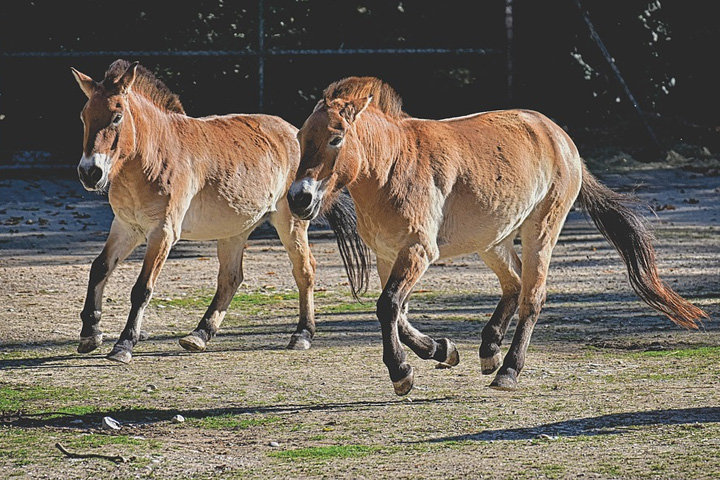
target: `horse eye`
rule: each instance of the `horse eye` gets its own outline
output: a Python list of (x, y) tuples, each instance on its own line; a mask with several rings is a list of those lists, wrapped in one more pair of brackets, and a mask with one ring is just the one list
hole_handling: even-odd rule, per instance
[(118, 113), (113, 117), (112, 122), (113, 125), (117, 125), (121, 122), (123, 117), (122, 113)]
[(330, 141), (329, 144), (334, 147), (338, 146), (342, 143), (343, 139), (343, 137), (339, 136), (335, 136), (337, 137), (333, 137)]

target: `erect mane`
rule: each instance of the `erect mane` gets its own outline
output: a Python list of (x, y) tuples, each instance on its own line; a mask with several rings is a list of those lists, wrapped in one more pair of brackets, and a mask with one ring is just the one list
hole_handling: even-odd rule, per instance
[[(132, 87), (133, 91), (142, 95), (151, 101), (159, 108), (168, 112), (172, 112), (186, 114), (177, 94), (174, 94), (168, 87), (151, 72), (141, 65), (138, 65), (136, 72), (136, 77)], [(109, 66), (105, 74), (105, 78), (101, 83), (104, 88), (108, 89), (112, 88), (114, 84), (125, 72), (131, 63), (122, 59), (118, 59)]]
[(378, 107), (383, 113), (395, 118), (400, 118), (409, 116), (402, 109), (402, 99), (389, 85), (377, 78), (371, 77), (348, 77), (332, 83), (323, 92), (326, 103), (339, 98), (353, 99), (362, 98), (366, 98), (371, 95), (373, 98), (372, 103)]

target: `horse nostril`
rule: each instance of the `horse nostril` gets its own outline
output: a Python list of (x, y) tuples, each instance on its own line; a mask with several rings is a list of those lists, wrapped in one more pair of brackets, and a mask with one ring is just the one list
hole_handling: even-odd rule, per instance
[(91, 166), (86, 169), (80, 168), (81, 179), (89, 186), (94, 186), (98, 184), (101, 180), (103, 176), (103, 172), (101, 168), (97, 166)]
[(310, 193), (306, 192), (301, 192), (293, 196), (292, 202), (297, 209), (307, 209), (310, 205), (314, 196)]

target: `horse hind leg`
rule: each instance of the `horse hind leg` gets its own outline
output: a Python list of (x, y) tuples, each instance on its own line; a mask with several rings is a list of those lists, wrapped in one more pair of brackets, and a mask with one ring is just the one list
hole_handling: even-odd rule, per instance
[(521, 227), (522, 259), (521, 287), (518, 311), (519, 319), (512, 343), (490, 387), (501, 390), (513, 390), (517, 388), (518, 377), (525, 363), (526, 353), (535, 324), (546, 299), (546, 281), (552, 253), (572, 202), (569, 196), (567, 202), (554, 202), (550, 200), (533, 212)]
[[(414, 328), (407, 319), (408, 307), (408, 302), (406, 298), (398, 317), (398, 333), (401, 342), (406, 345), (419, 357), (423, 359), (432, 359), (438, 361), (440, 368), (452, 367), (458, 365), (460, 360), (458, 350), (455, 344), (446, 338), (436, 340)], [(384, 288), (390, 273), (392, 266), (389, 262), (378, 259), (377, 264), (377, 268), (383, 288)]]
[(217, 290), (209, 306), (195, 330), (179, 340), (179, 344), (185, 349), (192, 352), (200, 352), (205, 350), (209, 341), (215, 336), (218, 331), (233, 297), (244, 278), (243, 269), (243, 260), (244, 250), (249, 234), (245, 234), (231, 238), (217, 240), (217, 255), (219, 262), (219, 269), (217, 281)]
[(502, 296), (490, 319), (482, 331), (482, 341), (479, 351), (482, 373), (488, 375), (496, 371), (502, 362), (502, 355), (500, 346), (509, 326), (511, 320), (517, 309), (521, 285), (520, 273), (522, 268), (520, 260), (513, 247), (514, 236), (510, 236), (506, 241), (487, 251), (478, 252), (482, 259), (496, 275), (500, 282), (502, 290)]
[(307, 230), (310, 222), (298, 220), (292, 215), (286, 202), (281, 202), (278, 206), (278, 211), (269, 219), (275, 228), (292, 264), (292, 273), (299, 292), (299, 319), (295, 331), (292, 335), (286, 349), (305, 350), (310, 348), (316, 328), (314, 314), (314, 291), (316, 263), (309, 246)]

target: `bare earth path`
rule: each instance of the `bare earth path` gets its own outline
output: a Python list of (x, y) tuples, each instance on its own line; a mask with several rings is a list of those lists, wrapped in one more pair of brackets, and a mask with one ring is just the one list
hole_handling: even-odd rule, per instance
[[(364, 304), (352, 302), (333, 239), (323, 229), (312, 232), (313, 251), (318, 261), (317, 286), (318, 333), (310, 351), (284, 351), (296, 320), (296, 295), (287, 258), (278, 241), (268, 234), (251, 240), (246, 252), (246, 278), (218, 336), (201, 355), (183, 352), (176, 339), (194, 328), (212, 295), (217, 267), (213, 244), (179, 243), (163, 272), (143, 326), (152, 336), (137, 346), (132, 364), (119, 366), (103, 359), (125, 322), (130, 289), (139, 269), (142, 248), (118, 268), (107, 289), (103, 325), (107, 340), (100, 351), (84, 356), (75, 353), (80, 326), (79, 317), (91, 261), (99, 253), (111, 220), (106, 198), (83, 192), (76, 179), (0, 180), (0, 478), (719, 478), (720, 470), (720, 176), (647, 166), (642, 169), (619, 170), (599, 176), (615, 188), (637, 187), (636, 193), (658, 211), (654, 223), (662, 278), (712, 315), (702, 331), (684, 331), (634, 298), (619, 258), (579, 212), (572, 212), (553, 257), (547, 304), (538, 323), (517, 393), (488, 390), (491, 378), (481, 375), (477, 353), (480, 331), (500, 295), (495, 277), (474, 255), (434, 265), (419, 285), (410, 309), (410, 320), (427, 334), (452, 337), (460, 349), (461, 365), (447, 371), (411, 355), (416, 371), (416, 387), (406, 399), (395, 396), (383, 365), (374, 303), (379, 287), (376, 275)], [(67, 459), (54, 445), (58, 442), (71, 452), (125, 457), (125, 463), (98, 458)], [(119, 421), (120, 430), (101, 429), (103, 416)]]

